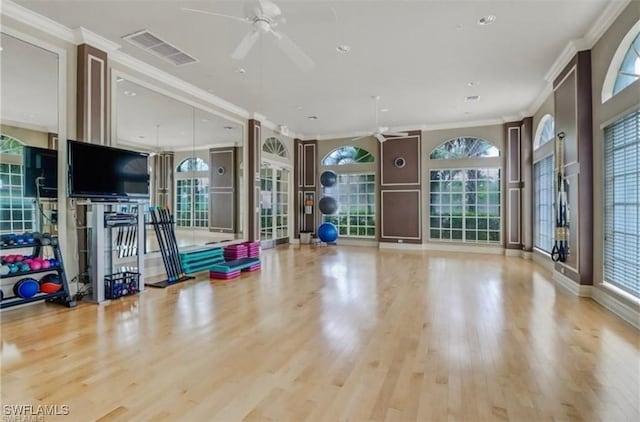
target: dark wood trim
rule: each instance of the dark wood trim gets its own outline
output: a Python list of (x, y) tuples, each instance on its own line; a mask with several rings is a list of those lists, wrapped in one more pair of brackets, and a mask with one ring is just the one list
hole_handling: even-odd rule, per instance
[[(533, 207), (534, 196), (533, 185), (533, 117), (528, 117), (522, 120), (521, 141), (521, 160), (522, 182), (522, 213), (521, 217), (522, 227), (522, 247), (524, 251), (533, 252), (534, 235), (533, 228), (534, 224)], [(531, 216), (529, 225), (524, 225), (525, 215)], [(524, 202), (524, 198), (528, 199), (528, 205)], [(525, 241), (529, 238), (529, 242)]]
[(567, 64), (560, 73), (554, 80), (553, 83), (553, 90), (557, 89), (557, 88), (566, 77), (576, 65), (577, 63), (577, 56), (574, 56)]
[(247, 165), (248, 191), (248, 211), (249, 217), (247, 238), (251, 241), (259, 241), (260, 237), (260, 177), (261, 155), (261, 125), (260, 121), (253, 119), (248, 120), (248, 161)]
[[(504, 191), (503, 199), (504, 203), (504, 218), (501, 219), (504, 222), (503, 245), (505, 249), (521, 250), (523, 241), (522, 218), (523, 209), (522, 204), (522, 175), (521, 160), (522, 138), (522, 122), (510, 122), (504, 124), (504, 131), (505, 147), (503, 151), (504, 161), (502, 180), (502, 184)], [(513, 139), (511, 135), (513, 129), (517, 129), (517, 138)], [(515, 204), (513, 201), (514, 197), (516, 200)], [(517, 241), (513, 242), (515, 236)]]
[(294, 186), (293, 210), (294, 238), (299, 238), (300, 230), (300, 225), (302, 205), (300, 202), (301, 185), (300, 174), (301, 171), (299, 159), (300, 161), (299, 150), (301, 144), (301, 140), (296, 138), (294, 141), (294, 149), (293, 153), (294, 157), (293, 164), (293, 186)]
[[(109, 141), (109, 116), (108, 99), (109, 95), (108, 66), (108, 56), (106, 52), (86, 44), (80, 44), (77, 49), (77, 82), (76, 105), (77, 113), (76, 120), (77, 140), (108, 145)], [(99, 70), (94, 72), (90, 63), (98, 60), (102, 62)], [(99, 79), (102, 74), (102, 80)], [(91, 127), (91, 133), (88, 132)], [(102, 133), (102, 139), (99, 138)]]

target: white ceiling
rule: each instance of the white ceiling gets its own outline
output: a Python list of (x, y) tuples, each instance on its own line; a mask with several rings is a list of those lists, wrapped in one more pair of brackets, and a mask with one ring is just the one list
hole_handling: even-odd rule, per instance
[[(116, 131), (119, 144), (134, 147), (138, 146), (150, 150), (184, 150), (222, 145), (241, 144), (243, 137), (243, 128), (238, 124), (199, 109), (124, 79), (116, 83)], [(232, 127), (230, 131), (225, 126)], [(130, 95), (135, 92), (135, 96)]]
[[(20, 4), (72, 28), (82, 26), (121, 45), (123, 51), (250, 111), (262, 114), (277, 124), (284, 124), (296, 132), (310, 135), (366, 131), (373, 127), (372, 95), (382, 95), (381, 107), (391, 110), (381, 115), (381, 124), (387, 126), (433, 125), (486, 120), (516, 115), (529, 107), (545, 86), (544, 76), (569, 40), (583, 37), (610, 0), (392, 1), (277, 1), (289, 21), (278, 28), (290, 36), (316, 63), (315, 69), (307, 73), (298, 70), (269, 39), (260, 40), (244, 61), (236, 62), (229, 56), (247, 30), (247, 26), (232, 20), (184, 12), (179, 7), (189, 7), (242, 16), (242, 1), (70, 1), (66, 0), (50, 1), (19, 0)], [(125, 42), (121, 36), (146, 28), (198, 59), (200, 63), (176, 67)], [(323, 23), (314, 23), (314, 14), (329, 7), (334, 8), (336, 19)], [(479, 18), (489, 14), (498, 16), (494, 24), (482, 27), (476, 24)], [(351, 45), (351, 54), (341, 56), (334, 48), (341, 43)], [(465, 95), (481, 95), (478, 103), (464, 103)], [(310, 121), (307, 115), (318, 115), (320, 120)], [(246, 68), (244, 76), (236, 72), (238, 67)], [(480, 82), (476, 87), (466, 86), (469, 81)]]
[(1, 83), (0, 88), (1, 98), (0, 117), (3, 124), (16, 126), (48, 132), (56, 133), (58, 124), (58, 59), (57, 55), (2, 33), (1, 36), (2, 51), (0, 55)]

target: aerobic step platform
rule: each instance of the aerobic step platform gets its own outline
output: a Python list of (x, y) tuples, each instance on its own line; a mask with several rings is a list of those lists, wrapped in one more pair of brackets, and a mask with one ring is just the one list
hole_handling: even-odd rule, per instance
[(209, 270), (211, 266), (218, 264), (224, 263), (223, 249), (218, 247), (214, 248), (210, 248), (187, 251), (180, 253), (180, 257), (185, 274), (191, 274)]
[(256, 258), (243, 258), (237, 260), (229, 261), (219, 264), (214, 265), (209, 268), (210, 272), (210, 278), (218, 279), (221, 278), (227, 279), (236, 277), (240, 275), (240, 271), (256, 271), (260, 269), (260, 259)]

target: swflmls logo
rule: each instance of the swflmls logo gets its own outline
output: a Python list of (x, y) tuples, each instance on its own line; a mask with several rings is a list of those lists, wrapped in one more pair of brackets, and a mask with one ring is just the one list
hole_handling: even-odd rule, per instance
[(66, 416), (70, 414), (70, 407), (67, 405), (32, 405), (28, 404), (10, 405), (5, 404), (3, 407), (3, 415), (6, 416)]

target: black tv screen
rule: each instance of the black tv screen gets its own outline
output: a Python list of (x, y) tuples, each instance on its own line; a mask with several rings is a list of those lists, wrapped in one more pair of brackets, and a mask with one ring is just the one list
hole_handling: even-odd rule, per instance
[(149, 198), (149, 185), (148, 154), (93, 144), (68, 140), (69, 186), (69, 196), (83, 198), (110, 199)]
[(58, 155), (56, 150), (27, 146), (25, 146), (23, 151), (23, 190), (25, 198), (26, 197), (57, 198), (57, 186), (58, 182), (57, 175)]

